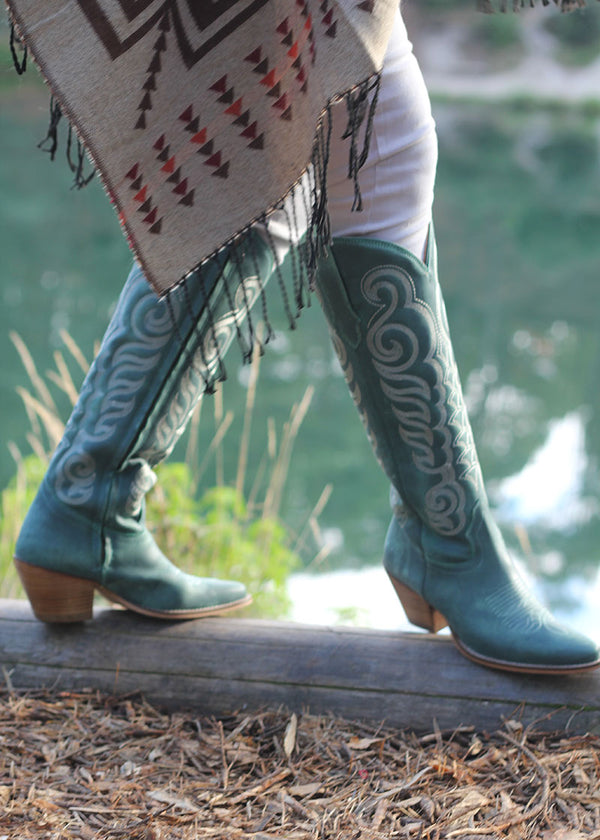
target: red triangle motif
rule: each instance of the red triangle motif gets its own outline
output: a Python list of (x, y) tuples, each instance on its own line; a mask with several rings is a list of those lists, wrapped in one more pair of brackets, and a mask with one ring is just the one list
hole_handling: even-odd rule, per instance
[(292, 109), (290, 105), (281, 115), (280, 118), (284, 120), (289, 121), (292, 119)]
[(131, 189), (137, 191), (142, 188), (143, 180), (142, 174), (133, 181), (131, 185)]
[(286, 46), (291, 46), (293, 42), (294, 38), (292, 29), (282, 40), (282, 43)]
[(257, 121), (255, 121), (242, 131), (240, 135), (241, 137), (245, 137), (250, 139), (254, 139), (256, 137)]
[(336, 37), (337, 27), (337, 21), (334, 21), (333, 25), (327, 29), (325, 34), (331, 38), (335, 38)]
[(138, 174), (139, 164), (137, 163), (126, 173), (125, 178), (134, 179), (136, 178)]
[(192, 120), (193, 116), (193, 108), (190, 104), (179, 116), (179, 120), (187, 124)]
[(146, 223), (152, 225), (156, 222), (157, 213), (158, 211), (156, 206), (143, 220)]
[(189, 179), (185, 178), (171, 191), (175, 194), (180, 195), (185, 195), (187, 191), (188, 185), (188, 180)]
[(217, 167), (221, 167), (221, 153), (222, 152), (218, 151), (205, 161), (205, 164), (210, 166)]
[(207, 130), (208, 129), (204, 128), (192, 136), (190, 142), (200, 145), (204, 144), (206, 142)]
[(288, 57), (293, 58), (291, 59), (296, 59), (299, 53), (299, 45), (297, 40), (292, 46), (288, 52)]
[(306, 78), (306, 72), (304, 67), (301, 67), (301, 68), (299, 72), (296, 77), (297, 81), (301, 84), (305, 82)]
[(160, 219), (150, 228), (149, 232), (155, 234), (160, 234), (162, 226), (162, 219)]
[(277, 82), (271, 89), (267, 91), (267, 96), (269, 96), (278, 99), (281, 94), (281, 83)]
[(168, 173), (172, 173), (175, 168), (175, 156), (173, 156), (161, 167), (161, 171)]
[(145, 201), (146, 200), (147, 192), (147, 186), (145, 186), (134, 196), (134, 200), (141, 203)]
[(275, 83), (276, 74), (276, 70), (272, 69), (259, 83), (269, 88), (273, 87)]
[(240, 97), (225, 110), (225, 113), (229, 115), (239, 116), (242, 111), (242, 98)]
[(151, 210), (152, 202), (151, 198), (149, 198), (138, 208), (138, 212), (144, 213), (148, 213)]
[(261, 47), (259, 46), (247, 56), (244, 60), (253, 64), (257, 64), (261, 61), (262, 51)]
[(227, 77), (228, 76), (224, 75), (216, 82), (209, 89), (219, 93), (224, 93), (227, 88)]
[(165, 136), (163, 133), (153, 145), (153, 148), (158, 151), (162, 150), (164, 146), (165, 142)]
[(288, 108), (288, 97), (286, 92), (273, 104), (273, 107), (283, 111)]
[(330, 9), (325, 15), (322, 20), (322, 22), (325, 26), (329, 27), (331, 25), (333, 18), (333, 9)]
[(282, 22), (277, 28), (276, 31), (280, 34), (286, 35), (289, 31), (289, 18), (286, 17)]
[(157, 156), (157, 159), (163, 161), (163, 162), (168, 160), (170, 153), (170, 146), (168, 145), (167, 144)]
[(305, 23), (304, 28), (306, 30), (311, 30), (312, 28), (312, 17), (313, 16), (309, 15)]

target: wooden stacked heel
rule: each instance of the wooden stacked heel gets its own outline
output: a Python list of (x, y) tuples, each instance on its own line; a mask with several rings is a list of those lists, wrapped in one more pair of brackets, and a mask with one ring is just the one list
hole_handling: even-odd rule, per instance
[(49, 570), (19, 560), (15, 558), (14, 562), (20, 578), (35, 615), (39, 620), (50, 623), (69, 623), (85, 621), (92, 618), (93, 610), (94, 583), (88, 580)]
[(437, 610), (429, 605), (420, 595), (398, 580), (388, 573), (388, 575), (402, 605), (408, 619), (413, 624), (432, 633), (436, 633), (448, 625), (446, 618)]

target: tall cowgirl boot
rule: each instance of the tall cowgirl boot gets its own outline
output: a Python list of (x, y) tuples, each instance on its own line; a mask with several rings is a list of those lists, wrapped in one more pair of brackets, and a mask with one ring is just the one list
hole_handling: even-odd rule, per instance
[(217, 379), (222, 356), (233, 335), (240, 334), (240, 324), (273, 269), (273, 258), (263, 240), (251, 233), (246, 241), (249, 246), (215, 259), (165, 300), (159, 300), (135, 266), (126, 283), (99, 352), (83, 384), (81, 394), (20, 533), (14, 559), (36, 617), (47, 622), (73, 622), (91, 618), (94, 590), (138, 613), (161, 618), (194, 618), (243, 606), (251, 601), (242, 583), (193, 576), (179, 571), (160, 551), (144, 522), (144, 495), (156, 482), (152, 468), (171, 451), (201, 395)]
[(600, 664), (599, 651), (590, 640), (559, 625), (528, 591), (517, 574), (490, 512), (453, 355), (440, 287), (437, 281), (435, 243), (431, 230), (425, 264), (399, 246), (371, 239), (345, 237), (334, 241), (329, 255), (320, 268), (317, 288), (348, 383), (380, 463), (391, 481), (394, 513), (386, 539), (384, 565), (411, 622), (434, 633), (448, 624), (459, 650), (476, 662), (499, 669), (537, 673), (562, 673), (588, 669)]

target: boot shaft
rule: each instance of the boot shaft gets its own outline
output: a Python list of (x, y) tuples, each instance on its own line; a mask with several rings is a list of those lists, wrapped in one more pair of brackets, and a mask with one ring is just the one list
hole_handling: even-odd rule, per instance
[(317, 286), (345, 375), (379, 459), (387, 475), (405, 505), (437, 534), (451, 537), (465, 532), (475, 506), (488, 505), (450, 340), (445, 309), (437, 278), (435, 241), (431, 231), (425, 264), (399, 246), (364, 238), (335, 239), (329, 257), (321, 267)]
[(272, 256), (257, 235), (241, 255), (237, 251), (234, 259), (226, 251), (165, 298), (159, 300), (146, 282), (138, 266), (134, 266), (125, 285), (98, 354), (87, 375), (62, 440), (54, 454), (44, 481), (47, 490), (63, 503), (100, 522), (140, 516), (144, 495), (156, 481), (151, 468), (169, 455), (203, 393), (214, 388), (215, 381), (223, 377), (222, 358), (236, 334), (248, 355), (251, 351), (250, 342), (242, 336), (242, 324), (253, 303), (259, 297), (272, 270)]

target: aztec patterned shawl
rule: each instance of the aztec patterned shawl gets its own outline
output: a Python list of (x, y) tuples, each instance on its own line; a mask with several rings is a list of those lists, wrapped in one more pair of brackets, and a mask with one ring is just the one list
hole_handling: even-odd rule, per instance
[[(364, 104), (383, 59), (396, 0), (42, 0), (6, 0), (19, 38), (26, 44), (50, 86), (54, 99), (53, 140), (60, 112), (65, 115), (96, 167), (132, 248), (151, 285), (161, 295), (203, 261), (277, 206), (313, 160), (320, 180), (324, 177), (326, 134), (323, 117), (329, 103), (346, 93), (355, 116), (364, 115)], [(319, 183), (309, 199), (317, 211)]]
[[(132, 249), (154, 290), (162, 295), (213, 254), (241, 237), (253, 222), (264, 219), (296, 187), (309, 193), (301, 198), (310, 210), (306, 271), (310, 279), (316, 253), (328, 237), (326, 194), (328, 106), (343, 97), (348, 107), (349, 177), (353, 177), (358, 198), (357, 172), (366, 154), (368, 124), (376, 98), (376, 85), (397, 0), (6, 0), (12, 21), (11, 46), (18, 66), (17, 39), (31, 51), (52, 91), (49, 150), (54, 157), (61, 114), (69, 120), (67, 154), (78, 185), (83, 185), (84, 148), (91, 159), (117, 212)], [(525, 0), (494, 0), (500, 11), (525, 6)], [(553, 0), (565, 10), (582, 5), (584, 0)], [(493, 0), (476, 0), (481, 11), (494, 11)], [(76, 134), (77, 156), (73, 163), (72, 129)], [(311, 164), (312, 182), (300, 178)], [(367, 130), (360, 130), (366, 114)]]

